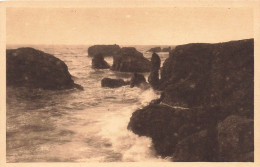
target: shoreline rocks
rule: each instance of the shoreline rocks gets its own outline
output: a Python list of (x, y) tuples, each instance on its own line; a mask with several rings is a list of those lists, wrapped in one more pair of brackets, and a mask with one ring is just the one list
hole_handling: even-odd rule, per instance
[(119, 45), (115, 45), (117, 44), (113, 45), (94, 45), (88, 48), (88, 56), (92, 57), (98, 54), (102, 54), (105, 58), (107, 56), (111, 56), (118, 55), (120, 53), (120, 49)]
[(254, 120), (254, 39), (248, 39), (246, 40), (232, 41), (223, 43), (211, 44), (190, 44), (177, 46), (170, 54), (169, 58), (164, 62), (161, 73), (161, 77), (158, 89), (162, 91), (161, 98), (147, 106), (134, 112), (128, 125), (128, 129), (141, 136), (146, 136), (151, 137), (156, 152), (163, 157), (170, 156), (176, 161), (186, 162), (193, 161), (209, 162), (220, 161), (254, 161), (254, 139), (253, 134)]
[(134, 47), (125, 47), (121, 48), (121, 51), (119, 55), (114, 55), (113, 58), (113, 64), (111, 68), (111, 70), (115, 71), (128, 72), (149, 72), (150, 70), (151, 62), (143, 56), (143, 54), (135, 49)]
[(65, 89), (73, 89), (71, 88), (83, 89), (83, 87), (77, 84), (75, 84), (71, 77), (72, 77), (68, 70), (67, 66), (64, 62), (50, 54), (28, 47), (23, 48), (13, 49), (6, 49), (6, 76), (7, 86), (23, 87), (32, 88), (38, 88), (54, 90)]
[(104, 59), (104, 58), (102, 54), (98, 54), (94, 56), (92, 60), (92, 68), (99, 69), (109, 69), (110, 67), (110, 66)]

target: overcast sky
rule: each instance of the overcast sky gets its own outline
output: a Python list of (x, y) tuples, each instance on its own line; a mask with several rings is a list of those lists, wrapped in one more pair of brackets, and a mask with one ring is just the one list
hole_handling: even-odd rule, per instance
[(8, 8), (6, 11), (6, 18), (7, 44), (98, 44), (141, 45), (170, 45), (200, 42), (210, 42), (210, 43), (249, 38), (253, 38), (253, 10), (244, 8), (74, 8)]

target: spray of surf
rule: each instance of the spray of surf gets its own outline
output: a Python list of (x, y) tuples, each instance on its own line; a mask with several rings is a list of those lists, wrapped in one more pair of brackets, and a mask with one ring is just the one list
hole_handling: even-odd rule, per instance
[(114, 152), (118, 152), (122, 154), (122, 161), (168, 161), (157, 156), (156, 156), (155, 152), (153, 148), (151, 139), (147, 137), (139, 136), (128, 130), (127, 131), (127, 126), (129, 122), (131, 116), (134, 111), (139, 108), (148, 104), (152, 100), (159, 97), (159, 95), (155, 93), (152, 89), (149, 89), (144, 91), (140, 90), (139, 99), (139, 103), (134, 105), (130, 107), (126, 107), (112, 113), (111, 114), (110, 118), (107, 118), (102, 121), (105, 124), (101, 130), (100, 135), (108, 139), (112, 144)]

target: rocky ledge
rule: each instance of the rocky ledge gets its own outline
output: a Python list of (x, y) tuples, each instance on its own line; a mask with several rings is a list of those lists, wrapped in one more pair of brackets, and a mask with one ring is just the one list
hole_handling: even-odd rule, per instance
[(177, 46), (174, 50), (170, 52), (169, 58), (164, 62), (161, 74), (161, 78), (157, 85), (152, 85), (163, 92), (161, 96), (156, 102), (134, 112), (129, 123), (128, 128), (138, 135), (151, 137), (156, 151), (160, 155), (164, 157), (171, 156), (174, 161), (254, 161), (254, 39), (244, 40), (213, 44), (190, 44)]
[(83, 89), (83, 87), (79, 85), (74, 83), (68, 70), (67, 66), (64, 62), (57, 58), (52, 55), (48, 54), (36, 49), (27, 47), (28, 48), (7, 49), (6, 54), (6, 74), (7, 86), (23, 87), (34, 88), (38, 88), (54, 90), (61, 89), (69, 89), (74, 88)]

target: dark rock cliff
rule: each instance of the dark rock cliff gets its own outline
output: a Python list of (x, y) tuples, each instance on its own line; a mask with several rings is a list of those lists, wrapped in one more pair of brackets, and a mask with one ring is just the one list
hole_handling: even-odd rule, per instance
[(156, 151), (159, 155), (173, 157), (173, 161), (254, 161), (254, 140), (253, 136), (254, 100), (254, 39), (244, 40), (213, 44), (190, 44), (177, 46), (170, 54), (168, 59), (164, 62), (161, 74), (159, 89), (162, 90), (162, 94), (157, 105), (152, 104), (134, 112), (129, 123), (128, 128), (139, 135), (151, 137)]

